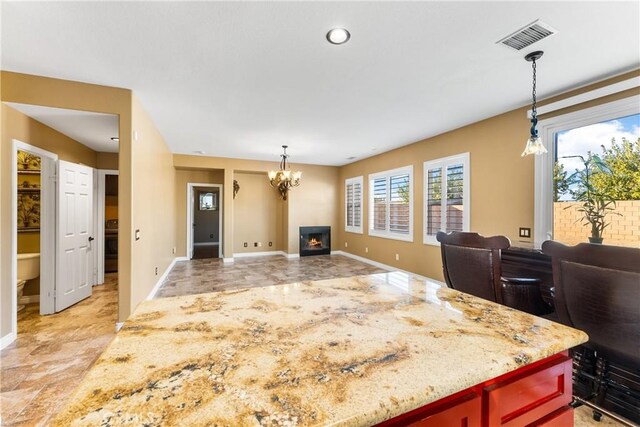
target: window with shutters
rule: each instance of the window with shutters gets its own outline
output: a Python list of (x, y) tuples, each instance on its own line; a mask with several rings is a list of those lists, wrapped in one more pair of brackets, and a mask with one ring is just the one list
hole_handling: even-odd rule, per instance
[(413, 167), (410, 166), (369, 175), (369, 235), (409, 241), (413, 241)]
[(469, 152), (460, 155), (424, 162), (424, 185), (425, 191), (424, 204), (424, 244), (438, 244), (435, 236), (438, 231), (469, 231), (470, 226), (469, 191)]
[(362, 233), (362, 208), (363, 202), (362, 198), (363, 184), (363, 176), (347, 179), (345, 182), (345, 200), (346, 204), (345, 209), (345, 232)]

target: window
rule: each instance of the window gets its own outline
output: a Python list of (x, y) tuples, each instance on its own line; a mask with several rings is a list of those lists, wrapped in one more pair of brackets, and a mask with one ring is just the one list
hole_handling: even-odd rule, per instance
[(362, 233), (362, 200), (363, 176), (347, 179), (345, 182), (345, 232)]
[(425, 190), (424, 207), (424, 244), (438, 244), (436, 237), (437, 231), (469, 231), (470, 217), (469, 210), (469, 153), (462, 154), (430, 161), (424, 162), (424, 186)]
[(369, 175), (369, 235), (408, 241), (413, 241), (413, 202), (412, 198), (413, 184), (413, 166), (401, 168)]
[[(534, 245), (539, 248), (544, 240), (554, 239), (571, 245), (581, 242), (587, 242), (592, 230), (582, 222), (581, 213), (575, 209), (575, 198), (578, 187), (567, 187), (562, 185), (562, 176), (569, 176), (577, 170), (584, 170), (584, 165), (579, 156), (587, 160), (590, 152), (601, 157), (607, 152), (611, 154), (613, 138), (619, 148), (622, 144), (623, 138), (632, 144), (632, 149), (638, 150), (640, 131), (640, 98), (635, 96), (550, 118), (540, 122), (541, 133), (548, 150), (546, 155), (535, 157), (535, 218)], [(603, 235), (605, 244), (637, 246), (640, 240), (637, 235), (627, 235), (627, 205), (629, 205), (628, 213), (633, 214), (634, 201), (628, 200), (616, 200), (617, 208), (607, 215), (608, 224)], [(614, 181), (619, 181), (623, 174), (617, 171)], [(636, 196), (628, 195), (620, 196), (624, 199), (632, 199)]]

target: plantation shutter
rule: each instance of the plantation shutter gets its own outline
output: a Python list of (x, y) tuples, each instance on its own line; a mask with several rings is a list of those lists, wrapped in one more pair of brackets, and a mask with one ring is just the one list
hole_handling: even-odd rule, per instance
[(464, 217), (463, 186), (464, 172), (462, 164), (455, 164), (447, 167), (447, 182), (446, 225), (446, 232), (457, 231), (463, 231), (464, 226), (463, 215)]
[(346, 223), (347, 227), (354, 227), (354, 183), (347, 183), (346, 188)]
[(352, 185), (353, 191), (353, 218), (352, 222), (354, 227), (361, 227), (362, 207), (362, 182), (356, 182)]
[(442, 168), (429, 169), (427, 172), (427, 220), (427, 235), (434, 235), (441, 230), (443, 220), (442, 209)]
[(373, 193), (373, 214), (371, 219), (374, 230), (386, 231), (387, 227), (387, 193), (388, 195), (387, 186), (387, 181), (386, 177), (374, 179), (372, 183)]
[(389, 177), (390, 194), (389, 215), (389, 231), (396, 233), (409, 234), (410, 224), (410, 199), (409, 174), (403, 174)]

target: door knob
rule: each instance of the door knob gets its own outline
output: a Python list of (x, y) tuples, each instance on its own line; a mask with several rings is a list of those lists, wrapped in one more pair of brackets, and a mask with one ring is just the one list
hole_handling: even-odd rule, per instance
[(91, 236), (89, 237), (88, 238), (89, 243), (90, 242), (94, 240), (96, 240)]

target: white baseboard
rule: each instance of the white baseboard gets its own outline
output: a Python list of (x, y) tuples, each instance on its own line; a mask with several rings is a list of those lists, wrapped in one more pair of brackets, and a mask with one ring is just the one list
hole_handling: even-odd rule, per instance
[(11, 332), (0, 339), (0, 350), (2, 350), (15, 341), (17, 337), (15, 332)]
[(300, 255), (298, 254), (293, 254), (285, 253), (287, 254), (283, 254), (285, 255), (287, 259), (296, 259), (300, 258)]
[(115, 327), (115, 331), (116, 333), (119, 332), (119, 331), (122, 327), (124, 323), (125, 322), (120, 322), (116, 323)]
[(234, 253), (234, 258), (254, 257), (275, 256), (285, 256), (285, 253), (282, 251), (265, 251), (261, 252), (252, 252), (238, 253)]
[(232, 263), (234, 262), (234, 258), (232, 257), (228, 258), (223, 258), (223, 263)]
[(445, 283), (435, 279), (429, 278), (413, 272), (404, 270), (391, 266), (363, 257), (339, 250), (340, 251), (332, 251), (331, 254), (334, 255), (340, 255), (348, 257), (371, 265), (390, 271), (394, 271), (401, 272), (411, 275), (421, 280), (426, 280), (434, 282), (446, 286)]
[(23, 304), (38, 303), (40, 302), (40, 295), (24, 295), (19, 299), (19, 304)]
[(167, 268), (165, 270), (158, 280), (155, 285), (150, 292), (147, 297), (146, 300), (150, 300), (154, 298), (156, 294), (162, 285), (164, 281), (168, 276), (168, 275), (177, 262), (178, 258), (174, 258)]
[(176, 262), (185, 261), (189, 261), (189, 258), (185, 256), (181, 256), (183, 257), (176, 257), (175, 260)]

